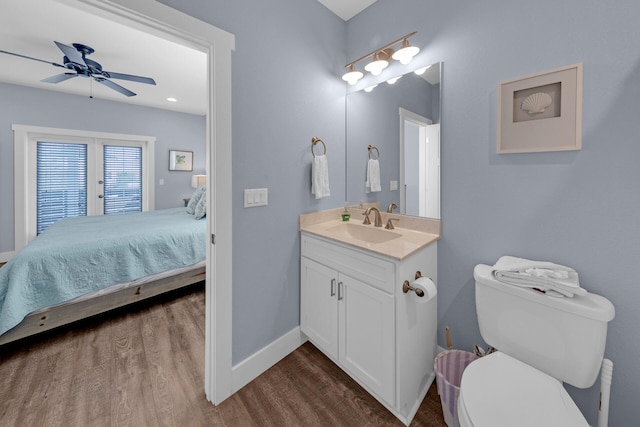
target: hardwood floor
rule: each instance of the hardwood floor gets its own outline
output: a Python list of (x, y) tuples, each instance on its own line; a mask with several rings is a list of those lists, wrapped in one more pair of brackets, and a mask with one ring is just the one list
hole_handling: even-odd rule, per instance
[[(9, 426), (308, 426), (403, 426), (398, 420), (311, 344), (306, 343), (241, 390), (216, 407), (206, 400), (204, 393), (204, 324), (205, 310), (203, 285), (196, 285), (128, 308), (124, 308), (46, 333), (0, 347), (0, 425)], [(445, 426), (434, 383), (411, 426)]]

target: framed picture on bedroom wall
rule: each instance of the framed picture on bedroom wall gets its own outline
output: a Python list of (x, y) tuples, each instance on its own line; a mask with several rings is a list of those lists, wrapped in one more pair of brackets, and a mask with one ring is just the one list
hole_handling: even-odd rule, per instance
[(189, 151), (169, 150), (169, 171), (193, 171), (193, 151)]
[(579, 63), (564, 67), (504, 82), (498, 84), (497, 150), (498, 154), (555, 151), (581, 150), (583, 64)]

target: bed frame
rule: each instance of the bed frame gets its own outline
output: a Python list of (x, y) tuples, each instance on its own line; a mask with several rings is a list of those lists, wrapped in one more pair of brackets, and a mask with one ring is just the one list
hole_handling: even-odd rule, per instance
[(91, 299), (72, 302), (44, 310), (39, 310), (26, 316), (23, 321), (0, 337), (0, 345), (33, 335), (123, 306), (137, 302), (172, 290), (181, 288), (205, 280), (205, 267), (203, 266), (171, 276), (106, 293)]

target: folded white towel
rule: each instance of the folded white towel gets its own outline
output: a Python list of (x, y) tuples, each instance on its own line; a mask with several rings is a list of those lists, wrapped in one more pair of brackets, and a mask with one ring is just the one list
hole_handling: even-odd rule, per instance
[(312, 182), (311, 193), (314, 194), (316, 199), (330, 196), (328, 164), (326, 154), (325, 155), (316, 155), (313, 160), (312, 167)]
[(502, 256), (493, 267), (493, 274), (496, 279), (505, 283), (523, 287), (536, 288), (549, 294), (547, 295), (572, 297), (575, 295), (584, 295), (588, 292), (580, 287), (577, 272), (572, 268), (548, 262), (535, 261), (509, 256)]
[(381, 191), (380, 176), (380, 167), (378, 159), (368, 159), (365, 189), (366, 193), (373, 192), (377, 192)]

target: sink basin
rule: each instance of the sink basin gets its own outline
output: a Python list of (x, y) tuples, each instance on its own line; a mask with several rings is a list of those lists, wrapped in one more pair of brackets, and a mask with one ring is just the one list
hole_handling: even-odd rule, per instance
[(327, 229), (326, 231), (337, 236), (347, 238), (355, 239), (369, 243), (384, 243), (401, 237), (401, 234), (395, 232), (370, 225), (363, 225), (346, 222)]

